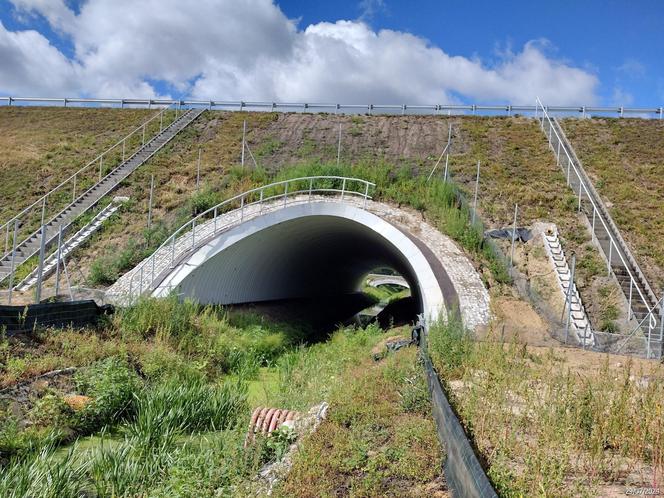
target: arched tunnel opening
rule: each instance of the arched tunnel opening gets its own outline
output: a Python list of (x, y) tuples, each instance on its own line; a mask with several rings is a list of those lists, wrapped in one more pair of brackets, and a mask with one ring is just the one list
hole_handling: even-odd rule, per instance
[(179, 285), (180, 294), (190, 297), (202, 304), (221, 304), (269, 315), (273, 318), (304, 323), (312, 333), (322, 339), (339, 324), (347, 323), (360, 312), (376, 304), (375, 299), (363, 292), (367, 276), (376, 270), (402, 276), (411, 291), (401, 299), (387, 304), (377, 314), (376, 319), (382, 327), (414, 322), (423, 309), (423, 301), (416, 272), (402, 250), (372, 227), (346, 217), (323, 215), (311, 215), (290, 219), (265, 227), (237, 240), (210, 257), (205, 262), (188, 273)]

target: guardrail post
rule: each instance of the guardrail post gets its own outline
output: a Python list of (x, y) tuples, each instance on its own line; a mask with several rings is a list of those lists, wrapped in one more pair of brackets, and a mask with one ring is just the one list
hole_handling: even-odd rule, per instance
[(19, 222), (17, 218), (14, 223), (13, 244), (11, 259), (9, 279), (8, 294), (8, 304), (11, 305), (13, 286), (13, 281), (15, 265), (15, 260), (17, 239), (18, 226)]

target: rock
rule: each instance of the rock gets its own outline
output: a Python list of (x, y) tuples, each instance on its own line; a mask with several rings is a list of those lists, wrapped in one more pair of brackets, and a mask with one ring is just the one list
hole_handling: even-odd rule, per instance
[(75, 411), (80, 411), (86, 407), (93, 399), (87, 396), (81, 395), (70, 394), (63, 397), (65, 403), (71, 408)]

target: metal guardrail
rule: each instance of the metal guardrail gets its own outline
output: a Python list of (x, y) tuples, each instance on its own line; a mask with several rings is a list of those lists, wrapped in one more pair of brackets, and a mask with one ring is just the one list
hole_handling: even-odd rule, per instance
[[(60, 105), (66, 107), (70, 105), (87, 105), (128, 107), (149, 107), (163, 105), (175, 105), (179, 109), (183, 107), (205, 107), (211, 110), (217, 109), (222, 110), (237, 111), (258, 110), (278, 112), (338, 112), (380, 114), (410, 113), (431, 114), (466, 112), (503, 112), (508, 115), (521, 112), (535, 113), (541, 104), (529, 105), (488, 105), (466, 104), (461, 105), (445, 104), (418, 105), (398, 104), (359, 104), (284, 102), (210, 100), (135, 99), (54, 98), (34, 97), (19, 97), (5, 96), (0, 98), (0, 105), (24, 105), (28, 104)], [(630, 115), (656, 116), (661, 120), (664, 116), (664, 107), (653, 107), (635, 108), (620, 106), (546, 106), (547, 112), (577, 113), (585, 117), (589, 113), (612, 114), (620, 116)]]
[[(47, 209), (49, 198), (53, 198), (64, 190), (69, 184), (72, 190), (71, 203), (77, 199), (77, 183), (81, 177), (92, 172), (95, 177), (94, 185), (117, 169), (114, 167), (108, 175), (103, 175), (104, 161), (112, 152), (118, 149), (117, 155), (120, 162), (118, 166), (123, 164), (126, 158), (130, 158), (149, 141), (162, 132), (165, 127), (164, 118), (166, 111), (173, 105), (166, 105), (161, 111), (144, 122), (116, 143), (107, 149), (63, 181), (58, 185), (0, 226), (0, 233), (5, 232), (4, 249), (2, 259), (6, 257), (11, 252), (10, 241), (15, 236), (9, 234), (18, 220), (18, 226), (25, 226), (27, 215), (33, 210), (41, 208), (41, 221), (38, 226), (43, 226), (47, 216)], [(147, 125), (159, 119), (159, 130), (154, 132), (154, 136), (146, 137)], [(126, 150), (128, 141), (140, 132), (141, 140), (137, 142), (135, 150), (130, 146), (130, 150)], [(20, 246), (26, 239), (22, 242), (14, 241)], [(98, 166), (98, 179), (97, 176), (97, 164)]]
[[(146, 292), (156, 289), (154, 284), (160, 274), (166, 270), (173, 269), (181, 258), (196, 248), (196, 244), (249, 219), (263, 213), (263, 206), (267, 203), (283, 199), (283, 206), (288, 204), (289, 199), (302, 194), (308, 195), (307, 202), (312, 202), (312, 195), (338, 195), (341, 202), (347, 195), (364, 199), (364, 205), (371, 199), (370, 190), (374, 189), (376, 184), (357, 178), (334, 176), (308, 176), (281, 181), (252, 189), (230, 198), (199, 214), (181, 226), (148, 257), (132, 270), (125, 299), (122, 301), (129, 304)], [(258, 212), (249, 210), (253, 206), (259, 206)]]
[[(568, 186), (572, 187), (571, 181), (575, 176), (579, 186), (577, 194), (578, 200), (578, 208), (580, 212), (584, 193), (587, 200), (592, 207), (592, 213), (591, 230), (593, 237), (596, 237), (595, 229), (598, 218), (609, 239), (609, 249), (607, 256), (607, 273), (611, 275), (613, 258), (617, 255), (620, 262), (629, 277), (630, 285), (628, 300), (629, 312), (631, 318), (634, 289), (647, 309), (647, 317), (656, 317), (657, 310), (651, 306), (649, 299), (643, 293), (629, 265), (623, 256), (623, 252), (628, 258), (631, 254), (622, 239), (618, 240), (614, 237), (614, 228), (605, 222), (601, 210), (598, 206), (596, 201), (599, 197), (594, 189), (590, 184), (584, 172), (580, 171), (575, 162), (564, 141), (548, 112), (538, 99), (538, 112), (542, 110), (538, 117), (542, 130), (548, 138), (549, 146), (556, 156), (557, 163), (566, 173), (566, 179)], [(648, 331), (649, 338), (653, 327), (650, 319)], [(639, 328), (644, 323), (645, 318), (639, 323)], [(649, 291), (649, 287), (644, 286), (644, 290)]]

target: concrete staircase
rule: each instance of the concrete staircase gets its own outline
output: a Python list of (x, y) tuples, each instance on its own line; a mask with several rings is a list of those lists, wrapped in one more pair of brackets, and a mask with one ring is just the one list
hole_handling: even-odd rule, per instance
[[(629, 304), (631, 314), (639, 323), (643, 320), (650, 321), (651, 316), (657, 322), (655, 328), (659, 330), (661, 319), (657, 304), (658, 300), (619, 231), (608, 210), (595, 189), (558, 120), (545, 114), (541, 119), (542, 129), (549, 141), (550, 146), (557, 158), (559, 164), (567, 178), (568, 184), (579, 198), (579, 209), (584, 211), (591, 225), (592, 235), (604, 254), (607, 264), (607, 273), (613, 272)], [(647, 333), (648, 325), (641, 328)], [(649, 309), (654, 311), (649, 317)]]
[[(580, 345), (587, 347), (592, 347), (595, 343), (595, 338), (590, 326), (590, 323), (577, 288), (571, 278), (571, 272), (559, 239), (557, 229), (550, 234), (544, 234), (543, 237), (544, 246), (555, 272), (563, 298), (566, 302), (569, 294), (570, 322), (570, 329), (577, 339)], [(567, 314), (567, 305), (564, 312)], [(572, 286), (570, 294), (570, 284)]]
[[(46, 223), (45, 246), (49, 247), (57, 240), (60, 226), (65, 229), (77, 218), (93, 206), (106, 195), (112, 191), (135, 170), (147, 161), (179, 133), (204, 112), (207, 109), (192, 109), (182, 114), (182, 115), (139, 149), (116, 168), (80, 196)], [(39, 252), (41, 240), (41, 228), (17, 245), (14, 260), (14, 271), (27, 260)], [(10, 251), (0, 259), (0, 283), (10, 275), (12, 266), (12, 251)]]

